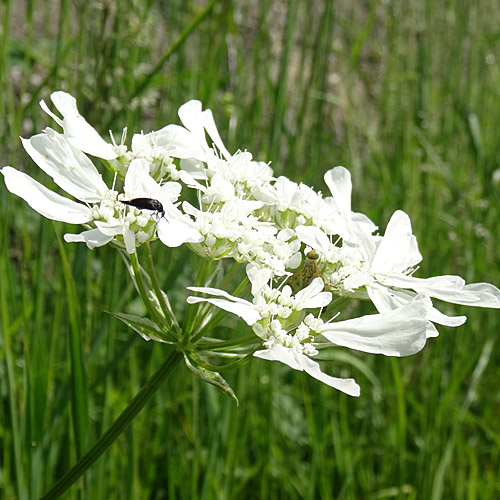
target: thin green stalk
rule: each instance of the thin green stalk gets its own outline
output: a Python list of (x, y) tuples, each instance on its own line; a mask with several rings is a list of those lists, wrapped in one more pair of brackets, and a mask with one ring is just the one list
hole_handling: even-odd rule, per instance
[(205, 340), (201, 340), (197, 342), (197, 346), (199, 350), (208, 350), (212, 351), (225, 350), (229, 348), (235, 347), (239, 347), (248, 346), (258, 342), (258, 338), (254, 333), (250, 333), (250, 334), (233, 339), (224, 341), (216, 342), (212, 342)]
[(224, 365), (214, 365), (203, 360), (199, 356), (193, 361), (188, 352), (186, 354), (190, 360), (195, 365), (200, 366), (211, 372), (219, 372), (217, 373), (227, 372), (231, 371), (238, 367), (242, 366), (249, 362), (253, 359), (253, 354), (257, 347), (252, 352), (246, 355), (239, 358), (235, 361)]
[(146, 252), (150, 277), (152, 285), (161, 308), (166, 320), (168, 321), (170, 327), (179, 328), (179, 326), (174, 314), (170, 307), (170, 305), (166, 303), (164, 295), (160, 287), (153, 259), (149, 242), (146, 245)]
[(165, 319), (154, 306), (149, 298), (148, 293), (143, 278), (140, 266), (138, 259), (137, 253), (132, 253), (130, 257), (137, 287), (142, 299), (144, 304), (158, 326), (163, 325), (165, 328)]
[(152, 375), (143, 387), (130, 403), (98, 441), (54, 486), (43, 496), (41, 500), (53, 500), (58, 498), (74, 484), (85, 472), (107, 449), (122, 433), (139, 413), (159, 388), (166, 379), (172, 372), (174, 368), (182, 358), (182, 354), (177, 351), (173, 351), (164, 361), (157, 371)]

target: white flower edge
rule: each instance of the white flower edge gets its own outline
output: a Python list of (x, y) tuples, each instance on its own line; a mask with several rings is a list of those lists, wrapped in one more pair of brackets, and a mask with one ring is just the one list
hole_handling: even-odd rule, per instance
[(71, 200), (57, 194), (36, 181), (29, 176), (9, 166), (7, 166), (1, 169), (7, 189), (12, 193), (24, 199), (29, 205), (33, 209), (45, 217), (53, 220), (76, 224), (80, 224), (88, 222), (92, 220), (92, 213), (91, 209), (84, 205)]
[(78, 110), (75, 98), (66, 92), (60, 91), (56, 91), (51, 94), (51, 100), (63, 117), (62, 120), (49, 109), (45, 101), (41, 100), (40, 105), (44, 111), (56, 121), (64, 129), (64, 135), (73, 146), (88, 154), (107, 160), (115, 159), (117, 155), (112, 145), (106, 142), (90, 124), (80, 114)]
[(421, 350), (426, 342), (429, 324), (428, 318), (432, 307), (431, 299), (424, 295), (417, 295), (413, 300), (395, 310), (380, 314), (368, 315), (358, 318), (324, 324), (319, 331), (325, 338), (334, 344), (365, 352), (400, 357), (412, 355)]
[[(190, 296), (186, 299), (189, 304), (194, 304), (202, 302), (207, 302), (218, 307), (219, 308), (236, 315), (243, 319), (249, 326), (254, 325), (260, 318), (260, 314), (254, 309), (252, 304), (247, 304), (240, 302), (231, 302), (227, 300), (216, 298), (206, 298)], [(196, 290), (195, 287), (187, 287), (192, 291), (202, 291), (200, 290)]]
[[(380, 314), (403, 306), (410, 301), (413, 300), (417, 293), (406, 289), (389, 289), (379, 284), (375, 283), (367, 288), (368, 295)], [(434, 323), (451, 327), (457, 327), (465, 323), (467, 316), (448, 316), (442, 313), (433, 306), (429, 312), (428, 319)], [(439, 336), (437, 330), (431, 322), (428, 328), (427, 337), (433, 337)]]
[(89, 249), (94, 249), (94, 248), (103, 246), (110, 242), (113, 238), (113, 236), (106, 235), (102, 233), (99, 229), (91, 229), (83, 232), (79, 234), (72, 234), (68, 233), (64, 235), (64, 240), (69, 243), (74, 242), (82, 242), (86, 244)]
[(20, 138), (26, 151), (36, 164), (46, 173), (64, 190), (79, 200), (90, 203), (99, 202), (107, 191), (107, 187), (98, 171), (87, 156), (77, 149), (61, 134), (47, 127), (43, 133), (35, 135), (28, 139)]
[(334, 388), (351, 396), (360, 397), (360, 386), (356, 383), (354, 379), (345, 379), (333, 377), (322, 372), (319, 364), (308, 357), (290, 348), (285, 347), (279, 344), (274, 344), (270, 349), (255, 351), (254, 356), (258, 358), (274, 361), (278, 361), (296, 370), (305, 372), (314, 378), (324, 383), (329, 386)]
[(414, 290), (418, 293), (424, 293), (434, 298), (455, 304), (479, 307), (496, 308), (500, 308), (500, 290), (492, 284), (486, 283), (477, 283), (467, 284), (461, 277), (452, 275), (446, 275), (428, 278), (418, 278), (410, 276), (397, 276), (389, 275), (385, 277), (388, 284), (392, 286), (404, 288), (410, 288)]

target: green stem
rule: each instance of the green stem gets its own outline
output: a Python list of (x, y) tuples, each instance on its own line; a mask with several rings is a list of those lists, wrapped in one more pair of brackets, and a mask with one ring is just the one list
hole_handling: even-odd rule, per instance
[(165, 297), (160, 287), (153, 259), (149, 242), (146, 245), (146, 253), (148, 261), (149, 274), (153, 288), (165, 318), (169, 323), (169, 327), (178, 329), (179, 326), (174, 314), (169, 304), (165, 301)]
[[(190, 304), (187, 308), (184, 321), (183, 322), (183, 327), (185, 340), (190, 339), (194, 330), (194, 325), (200, 311), (200, 307), (204, 307), (202, 303), (198, 303), (194, 304)], [(208, 280), (212, 267), (213, 261), (209, 261), (208, 259), (202, 259), (200, 263), (196, 278), (194, 285), (196, 287), (205, 286)]]
[(139, 262), (138, 258), (137, 253), (132, 253), (130, 257), (131, 262), (134, 273), (135, 281), (139, 293), (141, 297), (144, 304), (151, 315), (155, 323), (161, 328), (167, 328), (171, 332), (168, 324), (165, 318), (158, 310), (152, 302), (149, 295), (148, 291), (144, 282), (141, 268)]
[(87, 452), (51, 489), (41, 500), (53, 500), (59, 498), (62, 494), (68, 490), (70, 486), (78, 480), (84, 473), (107, 449), (129, 425), (156, 392), (178, 363), (182, 358), (182, 354), (178, 351), (173, 351), (165, 360), (159, 368), (149, 379), (140, 391), (126, 408), (102, 436), (92, 449)]

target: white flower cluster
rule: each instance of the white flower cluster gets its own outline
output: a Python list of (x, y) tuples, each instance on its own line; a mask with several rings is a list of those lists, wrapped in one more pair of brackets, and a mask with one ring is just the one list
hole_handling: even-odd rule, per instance
[[(171, 124), (157, 131), (133, 136), (130, 151), (124, 143), (125, 133), (120, 144), (105, 142), (78, 112), (75, 99), (65, 92), (54, 92), (50, 98), (62, 117), (53, 114), (42, 100), (41, 107), (64, 129), (61, 134), (49, 128), (23, 142), (25, 149), (38, 166), (79, 203), (54, 193), (27, 175), (10, 167), (1, 169), (8, 189), (25, 200), (34, 209), (49, 219), (86, 225), (84, 233), (64, 235), (67, 242), (85, 242), (91, 249), (111, 242), (133, 254), (138, 246), (157, 237), (170, 248), (185, 244), (202, 257), (213, 259), (230, 258), (247, 264), (247, 275), (251, 285), (252, 300), (235, 297), (223, 290), (209, 287), (189, 287), (198, 295), (187, 298), (189, 303), (208, 303), (243, 318), (261, 340), (263, 349), (255, 352), (254, 356), (282, 362), (350, 395), (359, 396), (360, 388), (353, 379), (340, 379), (326, 375), (312, 359), (321, 348), (333, 345), (392, 356), (411, 355), (424, 347), (427, 338), (439, 335), (433, 323), (451, 326), (462, 325), (466, 317), (449, 317), (434, 308), (430, 297), (458, 304), (500, 308), (500, 290), (488, 283), (468, 284), (456, 276), (441, 276), (427, 279), (415, 278), (413, 274), (422, 258), (407, 215), (400, 211), (394, 213), (383, 236), (376, 233), (377, 227), (365, 215), (351, 211), (351, 180), (349, 172), (341, 166), (330, 170), (323, 176), (331, 196), (326, 196), (303, 184), (298, 184), (285, 177), (275, 178), (269, 165), (253, 160), (250, 153), (239, 151), (231, 155), (221, 140), (210, 110), (203, 111), (200, 101), (189, 101), (178, 110), (182, 126)], [(370, 299), (379, 313), (350, 320), (336, 321), (326, 313), (334, 295)], [(123, 182), (123, 192), (119, 193), (115, 184), (109, 189), (88, 155), (101, 159)]]

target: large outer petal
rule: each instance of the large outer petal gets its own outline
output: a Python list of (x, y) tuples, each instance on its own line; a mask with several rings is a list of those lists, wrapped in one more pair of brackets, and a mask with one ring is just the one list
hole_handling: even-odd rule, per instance
[(229, 160), (231, 157), (230, 153), (228, 152), (223, 143), (216, 126), (211, 110), (204, 110), (201, 114), (203, 125), (205, 129), (215, 145), (222, 154), (226, 160)]
[(452, 303), (479, 307), (500, 308), (500, 290), (496, 287), (488, 283), (475, 283), (466, 285), (464, 280), (458, 276), (448, 275), (433, 277), (425, 279), (409, 276), (389, 275), (384, 277), (385, 281), (388, 285), (403, 288), (410, 288), (420, 293), (424, 293), (435, 298)]
[(374, 272), (403, 272), (407, 269), (416, 265), (423, 259), (418, 249), (416, 237), (412, 235), (412, 231), (410, 219), (405, 212), (398, 210), (392, 216), (389, 222), (384, 236), (380, 241), (371, 264), (371, 267)]
[(350, 173), (347, 169), (341, 166), (338, 166), (326, 172), (324, 176), (325, 182), (329, 188), (336, 204), (339, 208), (344, 216), (350, 218), (351, 212), (351, 201), (352, 185)]
[[(374, 284), (366, 289), (372, 302), (380, 313), (382, 313), (399, 308), (414, 299), (416, 293), (409, 290), (395, 289), (391, 289), (378, 284)], [(434, 307), (429, 312), (428, 319), (435, 323), (452, 327), (456, 327), (464, 324), (467, 318), (466, 316), (448, 316), (442, 313)], [(430, 323), (428, 327), (427, 337), (433, 337), (438, 336), (436, 328)]]
[(101, 201), (106, 191), (107, 187), (98, 171), (89, 159), (80, 151), (75, 148), (66, 140), (64, 136), (49, 128), (44, 133), (36, 135), (28, 139), (21, 139), (23, 145), (27, 152), (39, 167), (50, 176), (59, 186), (77, 199), (91, 203), (95, 203)]
[(425, 345), (429, 326), (428, 316), (433, 304), (426, 295), (418, 295), (408, 304), (386, 313), (369, 315), (345, 321), (326, 323), (319, 332), (333, 344), (371, 353), (382, 354), (389, 356), (408, 356), (421, 350)]
[[(65, 136), (72, 145), (84, 152), (103, 159), (110, 160), (116, 158), (117, 155), (112, 145), (106, 142), (98, 133), (80, 114), (77, 108), (76, 99), (69, 94), (62, 91), (58, 91), (51, 94), (51, 99), (54, 104), (63, 117), (62, 124)], [(41, 107), (47, 111), (45, 104)]]
[(14, 194), (22, 198), (36, 211), (45, 217), (53, 220), (77, 224), (85, 223), (92, 220), (92, 212), (87, 206), (73, 201), (59, 195), (50, 190), (27, 175), (8, 166), (1, 169), (8, 190)]
[(304, 371), (314, 378), (328, 385), (349, 395), (357, 397), (360, 395), (360, 388), (354, 379), (343, 379), (330, 376), (321, 371), (319, 364), (306, 356), (279, 344), (275, 344), (269, 349), (254, 352), (254, 356), (262, 359), (275, 360), (285, 364), (293, 369), (300, 371)]

